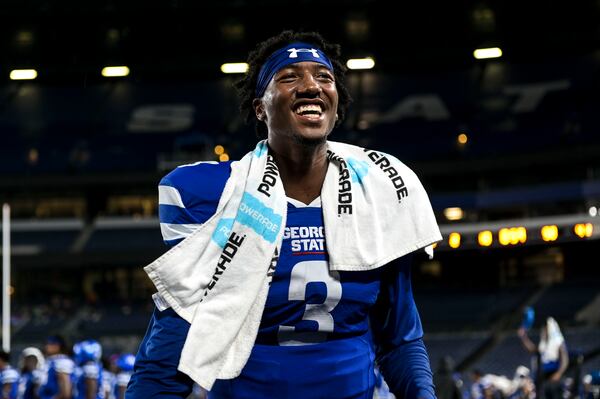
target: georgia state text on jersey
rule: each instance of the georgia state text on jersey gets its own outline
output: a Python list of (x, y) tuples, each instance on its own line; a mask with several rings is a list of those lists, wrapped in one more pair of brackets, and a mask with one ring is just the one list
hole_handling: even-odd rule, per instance
[[(289, 198), (287, 221), (278, 262), (269, 291), (256, 342), (249, 359), (240, 376), (232, 380), (217, 380), (208, 397), (217, 399), (232, 398), (372, 398), (375, 381), (374, 369), (375, 349), (371, 335), (369, 317), (372, 309), (377, 306), (392, 310), (384, 325), (380, 323), (373, 332), (387, 340), (414, 340), (421, 337), (422, 331), (410, 289), (409, 265), (404, 262), (365, 272), (329, 271), (322, 212), (319, 198), (309, 206)], [(198, 163), (177, 168), (163, 179), (159, 187), (159, 210), (162, 234), (167, 245), (176, 245), (214, 214), (222, 191), (230, 172), (229, 163)], [(172, 356), (178, 359), (189, 325), (171, 310), (167, 309), (154, 315), (136, 359), (136, 370), (130, 388), (141, 394), (148, 385), (144, 372), (163, 373), (151, 362), (170, 356), (157, 349), (161, 347), (173, 351)], [(150, 379), (161, 378), (154, 375)]]

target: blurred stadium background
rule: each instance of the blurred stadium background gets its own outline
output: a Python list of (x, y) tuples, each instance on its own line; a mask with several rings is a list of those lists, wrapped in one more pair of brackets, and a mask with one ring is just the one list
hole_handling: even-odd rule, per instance
[[(347, 59), (371, 57), (373, 68), (349, 70), (349, 84), (355, 101), (344, 124), (331, 138), (391, 153), (415, 170), (428, 190), (445, 239), (436, 249), (436, 258), (418, 257), (413, 273), (414, 292), (424, 325), (433, 370), (443, 356), (451, 355), (468, 386), (467, 372), (475, 368), (511, 378), (517, 366), (531, 364), (516, 335), (524, 307), (531, 306), (537, 311), (534, 332), (548, 315), (559, 320), (573, 361), (570, 376), (582, 376), (600, 368), (600, 269), (598, 259), (600, 220), (600, 2), (402, 2), (395, 5), (373, 0), (329, 1), (299, 0), (295, 2), (228, 0), (218, 2), (93, 0), (87, 1), (3, 0), (0, 4), (0, 202), (11, 205), (11, 333), (13, 354), (29, 344), (40, 347), (47, 334), (60, 333), (72, 339), (93, 338), (102, 341), (106, 352), (136, 351), (152, 310), (153, 287), (141, 268), (165, 251), (157, 218), (157, 182), (176, 165), (193, 162), (238, 159), (255, 145), (254, 127), (244, 125), (237, 111), (237, 96), (231, 85), (240, 75), (222, 73), (222, 64), (242, 62), (255, 43), (285, 28), (317, 30), (329, 40), (340, 43)], [(126, 76), (103, 76), (103, 67), (127, 66)], [(18, 80), (17, 70), (36, 70), (34, 80)], [(475, 49), (494, 48), (496, 58), (483, 58)]]

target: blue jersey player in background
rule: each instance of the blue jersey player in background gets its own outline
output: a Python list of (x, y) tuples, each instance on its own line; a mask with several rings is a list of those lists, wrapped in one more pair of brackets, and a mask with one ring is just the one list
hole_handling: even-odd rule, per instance
[(5, 350), (0, 350), (0, 399), (17, 399), (18, 390), (19, 382), (19, 375), (18, 371), (11, 366), (9, 362), (10, 361), (10, 357), (9, 353), (4, 351)]
[[(410, 255), (371, 271), (334, 272), (329, 270), (320, 195), (327, 168), (327, 138), (332, 129), (343, 120), (351, 98), (344, 83), (345, 68), (340, 61), (340, 47), (328, 43), (318, 34), (287, 31), (260, 44), (249, 57), (249, 71), (238, 84), (241, 96), (241, 107), (248, 120), (256, 120), (257, 134), (268, 139), (269, 153), (273, 154), (288, 200), (287, 220), (279, 259), (268, 295), (256, 341), (249, 359), (239, 377), (231, 380), (218, 380), (208, 394), (208, 398), (372, 398), (376, 379), (374, 368), (377, 363), (392, 392), (399, 398), (435, 398), (429, 361), (422, 339), (423, 332), (412, 294), (410, 279)], [(159, 186), (159, 212), (162, 234), (167, 245), (176, 245), (212, 216), (231, 171), (230, 163), (207, 162), (181, 166), (162, 179)], [(134, 371), (126, 398), (185, 398), (192, 390), (192, 379), (176, 370), (190, 324), (169, 308), (163, 311), (155, 310), (137, 356)], [(329, 57), (332, 67), (312, 61), (290, 62), (282, 66), (273, 63), (269, 56), (291, 43), (308, 44), (307, 53), (317, 47)], [(261, 68), (268, 62), (275, 74), (260, 84)]]
[(36, 399), (38, 396), (38, 391), (41, 383), (44, 377), (45, 360), (41, 350), (35, 347), (26, 347), (21, 353), (19, 364), (21, 370), (21, 374), (19, 382), (19, 399)]
[(125, 396), (126, 388), (130, 380), (132, 375), (135, 362), (135, 356), (130, 353), (120, 354), (116, 362), (117, 372), (115, 377), (115, 381), (112, 394), (113, 394), (114, 399), (123, 399)]
[(66, 355), (67, 349), (65, 340), (60, 336), (51, 336), (47, 338), (45, 349), (46, 357), (45, 370), (39, 391), (39, 395), (40, 399), (71, 399), (73, 391), (72, 386), (72, 380), (75, 367), (73, 360)]
[(104, 399), (102, 376), (102, 363), (101, 365), (102, 349), (101, 344), (95, 340), (86, 340), (76, 343), (73, 347), (73, 353), (75, 362), (77, 366), (74, 372), (74, 399)]

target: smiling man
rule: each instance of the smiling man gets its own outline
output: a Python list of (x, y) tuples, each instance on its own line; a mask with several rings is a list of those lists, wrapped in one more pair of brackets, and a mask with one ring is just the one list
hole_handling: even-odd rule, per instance
[[(435, 398), (432, 379), (419, 316), (413, 300), (410, 279), (410, 253), (441, 239), (427, 196), (413, 172), (389, 155), (327, 140), (330, 133), (343, 119), (350, 102), (339, 46), (326, 43), (319, 34), (286, 31), (262, 43), (249, 56), (249, 72), (238, 84), (242, 110), (248, 121), (255, 121), (258, 136), (266, 139), (240, 161), (224, 163), (198, 163), (177, 168), (160, 181), (159, 192), (161, 230), (166, 244), (176, 247), (145, 269), (160, 291), (154, 296), (157, 306), (135, 361), (135, 369), (126, 398), (185, 398), (191, 391), (194, 380), (209, 391), (208, 398), (372, 398), (375, 384), (375, 361), (397, 398)], [(398, 178), (402, 182), (403, 198), (397, 194)]]

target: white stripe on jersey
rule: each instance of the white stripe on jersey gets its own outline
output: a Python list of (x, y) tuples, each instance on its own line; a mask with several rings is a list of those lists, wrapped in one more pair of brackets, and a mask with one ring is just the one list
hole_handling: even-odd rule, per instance
[(164, 240), (169, 241), (184, 238), (192, 234), (195, 230), (201, 226), (201, 224), (178, 224), (160, 223), (161, 232)]
[(179, 192), (176, 188), (171, 186), (160, 185), (158, 186), (159, 192), (159, 205), (173, 205), (178, 207), (185, 208), (181, 196)]
[(219, 162), (217, 161), (198, 161), (196, 162), (177, 166), (177, 168), (190, 167), (205, 163), (210, 164), (219, 164)]

